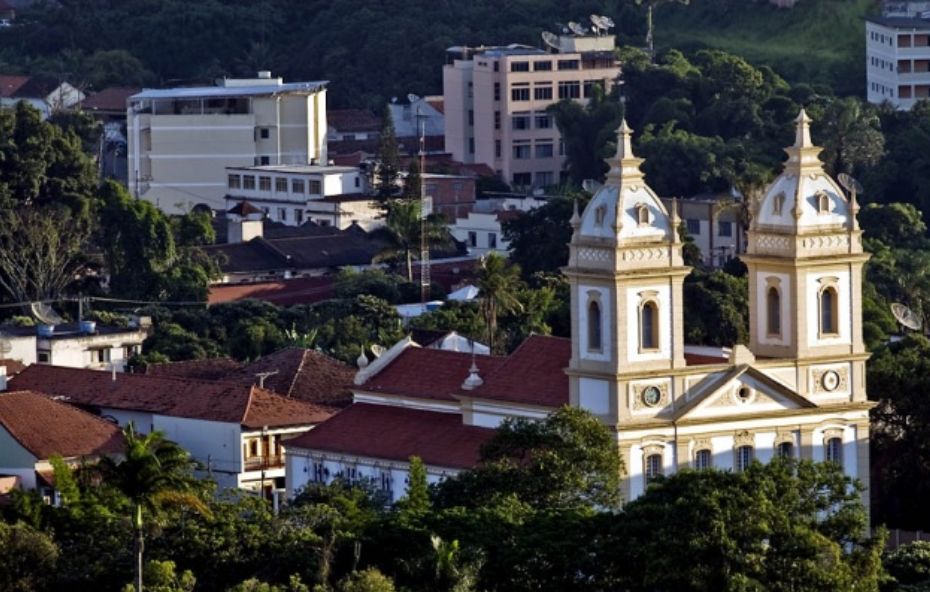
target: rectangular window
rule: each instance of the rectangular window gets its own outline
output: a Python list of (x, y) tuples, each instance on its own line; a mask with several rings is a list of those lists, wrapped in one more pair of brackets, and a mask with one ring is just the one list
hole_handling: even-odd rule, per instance
[(501, 125), (501, 116), (500, 111), (495, 111), (494, 116), (494, 129), (500, 129)]
[(564, 81), (559, 83), (559, 98), (560, 100), (580, 98), (580, 91), (581, 93), (580, 83), (576, 81)]
[(488, 248), (493, 249), (497, 249), (497, 234), (493, 232), (488, 232)]
[(565, 60), (558, 60), (558, 70), (576, 70), (580, 69), (580, 60), (567, 59)]
[(309, 194), (314, 195), (320, 195), (322, 192), (321, 181), (317, 180), (308, 180), (308, 188)]
[(520, 61), (518, 62), (511, 62), (511, 66), (510, 71), (513, 72), (530, 72), (530, 67), (529, 62), (525, 61)]
[(701, 234), (701, 229), (700, 220), (696, 219), (687, 219), (686, 222), (687, 231), (689, 235), (696, 236)]
[(468, 110), (468, 125), (473, 127), (474, 123), (474, 111), (472, 110)]
[(645, 458), (645, 476), (647, 483), (653, 480), (657, 477), (663, 475), (663, 465), (662, 463), (663, 459), (661, 454), (651, 454)]
[(554, 184), (555, 176), (553, 172), (549, 171), (543, 172), (536, 172), (536, 186), (541, 187), (545, 187), (550, 186)]
[(468, 139), (468, 146), (469, 154), (474, 154), (475, 152), (475, 141), (473, 137)]
[(534, 88), (534, 100), (552, 100), (553, 96), (553, 93), (551, 85), (545, 86), (538, 86)]
[(534, 71), (552, 71), (552, 61), (536, 61), (533, 65)]
[(260, 156), (259, 159), (259, 165), (264, 166), (269, 165), (270, 163), (270, 157), (268, 156)]
[(324, 483), (328, 474), (328, 473), (323, 462), (313, 462), (313, 481), (320, 483)]
[(261, 127), (263, 128), (259, 128), (259, 137), (262, 139), (268, 139), (270, 136), (270, 129), (266, 127)]
[(583, 83), (583, 98), (589, 98), (593, 96), (594, 89), (595, 85), (599, 84), (599, 81), (592, 80), (588, 80)]
[(278, 217), (279, 221), (284, 222), (287, 220), (287, 209), (285, 208), (278, 208)]
[(286, 193), (288, 189), (288, 178), (278, 177), (275, 180), (275, 191), (279, 193)]
[(552, 116), (548, 114), (543, 114), (541, 115), (536, 115), (535, 120), (535, 125), (537, 129), (552, 129)]
[(513, 159), (527, 159), (531, 158), (531, 146), (528, 144), (515, 144), (513, 147)]
[(497, 158), (501, 158), (502, 154), (502, 147), (501, 140), (495, 140), (495, 157)]
[(825, 446), (825, 457), (827, 462), (835, 463), (842, 466), (843, 462), (843, 446), (842, 439), (838, 437), (834, 437), (827, 440)]
[(303, 223), (304, 218), (304, 214), (303, 210), (299, 209), (295, 209), (294, 212), (294, 219), (297, 225), (302, 225)]
[(736, 452), (737, 458), (737, 471), (742, 472), (747, 470), (752, 463), (754, 456), (754, 450), (752, 446), (745, 445), (739, 447)]
[(244, 175), (243, 178), (243, 189), (248, 190), (254, 190), (256, 184), (254, 176), (250, 175)]
[(513, 180), (512, 183), (515, 187), (527, 187), (531, 185), (531, 173), (514, 173), (512, 177)]
[(239, 189), (241, 186), (241, 176), (237, 174), (229, 174), (228, 177), (228, 187), (231, 189)]
[(530, 101), (530, 90), (528, 86), (522, 86), (520, 87), (513, 87), (511, 90), (511, 101)]
[(697, 450), (695, 454), (695, 463), (694, 468), (698, 470), (704, 470), (712, 467), (712, 452), (707, 449)]
[(732, 222), (728, 221), (719, 221), (718, 224), (718, 236), (725, 237), (732, 237)]
[(537, 143), (535, 147), (535, 154), (536, 158), (549, 158), (553, 157), (554, 152), (553, 145), (550, 141), (545, 143)]
[(501, 86), (499, 82), (495, 82), (494, 84), (493, 91), (493, 97), (494, 101), (500, 101), (501, 90)]
[(93, 363), (106, 363), (110, 361), (110, 348), (102, 348), (100, 349), (91, 350), (91, 359)]
[(304, 194), (305, 190), (305, 184), (303, 180), (299, 179), (294, 179), (291, 183), (291, 192), (295, 194)]
[(271, 177), (267, 176), (259, 176), (259, 191), (271, 191)]
[(474, 231), (469, 231), (468, 234), (468, 245), (471, 247), (476, 247), (477, 245), (477, 233)]
[(37, 350), (37, 359), (38, 363), (48, 364), (51, 363), (51, 352), (48, 350)]
[(526, 130), (530, 129), (530, 116), (527, 114), (522, 114), (520, 115), (514, 115), (512, 118), (512, 130)]

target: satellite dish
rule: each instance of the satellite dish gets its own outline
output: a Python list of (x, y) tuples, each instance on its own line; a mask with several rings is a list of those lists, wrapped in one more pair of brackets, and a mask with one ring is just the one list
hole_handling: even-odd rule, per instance
[(377, 344), (373, 344), (370, 349), (376, 359), (381, 357), (385, 350), (383, 346)]
[(411, 93), (407, 95), (408, 102), (412, 104), (420, 100), (420, 96)]
[(847, 173), (839, 173), (838, 178), (839, 183), (851, 194), (858, 194), (863, 192), (863, 186), (857, 180)]
[(572, 33), (579, 36), (584, 36), (588, 33), (586, 29), (576, 22), (568, 22), (568, 26)]
[(52, 307), (48, 304), (40, 302), (34, 302), (30, 304), (31, 311), (34, 317), (44, 324), (49, 325), (55, 325), (62, 324), (64, 321), (62, 317), (52, 309)]
[(602, 32), (606, 33), (606, 30), (609, 28), (606, 22), (606, 17), (600, 16), (596, 14), (590, 15), (590, 19), (594, 27), (595, 33), (600, 34)]
[(922, 320), (911, 309), (904, 305), (896, 302), (890, 305), (891, 311), (896, 320), (903, 326), (909, 329), (916, 331), (920, 330), (922, 326)]
[(543, 31), (541, 34), (544, 43), (549, 47), (556, 50), (560, 49), (559, 39), (557, 35), (548, 31)]

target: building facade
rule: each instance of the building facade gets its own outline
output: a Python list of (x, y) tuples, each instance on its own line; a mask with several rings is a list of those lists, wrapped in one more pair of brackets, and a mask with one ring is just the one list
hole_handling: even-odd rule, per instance
[(677, 207), (679, 217), (683, 222), (689, 236), (700, 250), (704, 264), (713, 267), (722, 266), (732, 259), (744, 253), (746, 248), (746, 237), (742, 217), (744, 204), (729, 195), (718, 196), (702, 195), (684, 199), (676, 200), (669, 198), (662, 198), (663, 205), (669, 210), (673, 207)]
[(565, 158), (560, 136), (553, 117), (546, 109), (561, 100), (569, 99), (585, 103), (593, 96), (595, 84), (610, 92), (620, 74), (620, 66), (613, 53), (615, 41), (613, 36), (564, 36), (559, 37), (559, 48), (552, 53), (537, 48), (517, 45), (484, 48), (452, 47), (447, 50), (447, 63), (443, 69), (446, 150), (458, 161), (465, 163), (483, 163), (495, 170), (504, 181), (517, 188), (544, 187), (559, 184)]
[(866, 18), (867, 100), (878, 105), (886, 101), (900, 109), (910, 109), (918, 100), (930, 98), (930, 9), (925, 13), (907, 14)]
[(326, 82), (284, 83), (281, 78), (272, 78), (270, 72), (261, 72), (255, 79), (221, 79), (216, 86), (166, 89), (148, 89), (130, 97), (127, 110), (129, 188), (133, 196), (150, 201), (166, 212), (179, 213), (201, 204), (217, 210), (225, 207), (226, 181), (225, 168), (231, 166), (326, 163)]
[[(861, 269), (866, 260), (856, 217), (859, 207), (825, 172), (810, 139), (810, 121), (802, 110), (784, 171), (752, 205), (746, 261), (749, 271), (750, 342), (723, 349), (684, 344), (683, 280), (691, 270), (683, 264), (677, 207), (667, 208), (646, 184), (625, 123), (619, 130), (617, 155), (609, 161), (608, 179), (582, 212), (574, 212), (568, 265), (563, 270), (570, 283), (572, 339), (532, 336), (506, 358), (420, 350), (407, 342), (398, 343), (372, 362), (360, 356), (353, 405), (317, 429), (287, 443), (287, 490), (290, 496), (309, 481), (365, 477), (382, 480), (395, 499), (404, 493), (394, 471), (404, 472), (409, 455), (422, 456), (433, 480), (474, 465), (479, 446), (506, 417), (542, 418), (564, 404), (585, 408), (613, 430), (626, 468), (622, 496), (629, 501), (643, 494), (652, 479), (686, 468), (741, 471), (754, 461), (767, 462), (777, 456), (839, 463), (848, 476), (869, 484), (869, 402), (866, 397), (865, 364), (868, 357), (862, 339)], [(441, 434), (425, 435), (441, 421), (445, 427)]]

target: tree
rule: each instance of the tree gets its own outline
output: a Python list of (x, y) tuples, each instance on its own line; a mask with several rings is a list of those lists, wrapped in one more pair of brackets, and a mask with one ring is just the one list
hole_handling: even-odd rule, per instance
[(887, 586), (887, 591), (900, 590), (904, 592), (925, 592), (930, 589), (930, 542), (924, 541), (917, 541), (902, 546), (887, 554), (884, 561), (884, 565), (893, 584)]
[[(413, 260), (419, 258), (423, 222), (421, 218), (421, 205), (419, 200), (403, 199), (391, 199), (386, 204), (385, 226), (375, 231), (376, 235), (386, 239), (388, 245), (379, 256), (383, 259), (400, 256), (405, 263), (407, 282), (413, 282)], [(450, 243), (448, 231), (438, 216), (431, 214), (425, 219), (425, 229), (430, 248)]]
[(873, 166), (879, 162), (884, 152), (885, 140), (881, 130), (880, 120), (874, 108), (854, 96), (834, 100), (815, 121), (813, 131), (825, 149), (821, 156), (829, 173), (835, 175), (841, 173), (853, 174), (869, 166)]
[(481, 260), (476, 280), (476, 284), (479, 289), (479, 294), (481, 310), (485, 320), (487, 330), (488, 344), (492, 351), (495, 351), (498, 317), (502, 313), (516, 312), (522, 308), (522, 304), (518, 298), (518, 292), (522, 283), (520, 279), (520, 267), (514, 264), (509, 264), (504, 257), (496, 253), (490, 253)]
[(616, 138), (616, 130), (619, 126), (623, 115), (623, 107), (616, 96), (607, 96), (602, 88), (596, 84), (590, 100), (584, 107), (576, 101), (566, 99), (550, 106), (547, 110), (553, 114), (564, 144), (566, 157), (566, 168), (574, 185), (579, 188), (586, 179), (602, 180), (608, 168), (604, 160), (609, 157), (611, 148), (615, 148)]
[(369, 568), (365, 570), (351, 574), (341, 581), (339, 587), (339, 592), (394, 592), (395, 588), (392, 581), (378, 570), (374, 568)]
[(409, 459), (408, 483), (406, 495), (398, 501), (396, 505), (398, 510), (413, 518), (425, 516), (431, 508), (426, 468), (422, 460), (415, 456)]
[(561, 267), (568, 263), (569, 253), (568, 247), (572, 234), (572, 229), (569, 223), (576, 200), (579, 211), (583, 211), (589, 196), (581, 195), (574, 198), (556, 197), (542, 206), (524, 213), (520, 216), (504, 222), (503, 233), (511, 248), (511, 260), (518, 264), (526, 278), (540, 272), (547, 273), (558, 273)]
[(9, 591), (36, 592), (55, 589), (53, 585), (59, 551), (54, 541), (47, 535), (19, 522), (11, 525), (0, 521), (0, 589)]
[(748, 342), (749, 330), (748, 310), (749, 304), (747, 278), (734, 276), (722, 270), (704, 271), (696, 269), (684, 280), (684, 313), (686, 342), (705, 345), (726, 346)]
[(402, 197), (408, 200), (419, 200), (421, 197), (421, 187), (422, 179), (419, 160), (418, 158), (412, 158), (408, 167), (407, 175), (404, 179)]
[(123, 458), (103, 457), (95, 469), (105, 484), (117, 490), (129, 500), (132, 508), (132, 522), (135, 533), (134, 551), (135, 555), (135, 592), (143, 591), (144, 514), (157, 515), (165, 504), (183, 505), (205, 514), (209, 513), (208, 507), (197, 493), (197, 481), (192, 474), (193, 465), (187, 452), (174, 443), (166, 440), (160, 432), (154, 431), (146, 435), (139, 435), (131, 423), (123, 431), (125, 442)]
[[(176, 574), (176, 564), (172, 561), (160, 561), (154, 560), (146, 562), (144, 570), (144, 576), (147, 589), (151, 592), (193, 592), (197, 580), (189, 569), (180, 574)], [(123, 592), (133, 592), (134, 588), (133, 584), (127, 584)]]
[(397, 182), (399, 175), (399, 159), (396, 135), (390, 108), (386, 106), (382, 117), (382, 126), (379, 137), (376, 174), (377, 186), (377, 195), (383, 200), (395, 195), (397, 191)]

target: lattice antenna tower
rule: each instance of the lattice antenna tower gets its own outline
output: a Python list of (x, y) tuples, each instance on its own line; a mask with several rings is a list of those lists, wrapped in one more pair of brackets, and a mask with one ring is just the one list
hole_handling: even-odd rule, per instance
[(428, 220), (432, 207), (431, 199), (427, 197), (425, 189), (425, 117), (420, 106), (417, 107), (417, 120), (420, 133), (418, 154), (420, 174), (420, 221), (421, 225), (420, 248), (420, 268), (421, 302), (426, 303), (430, 298), (430, 286), (431, 282), (430, 271), (430, 261), (428, 227)]

